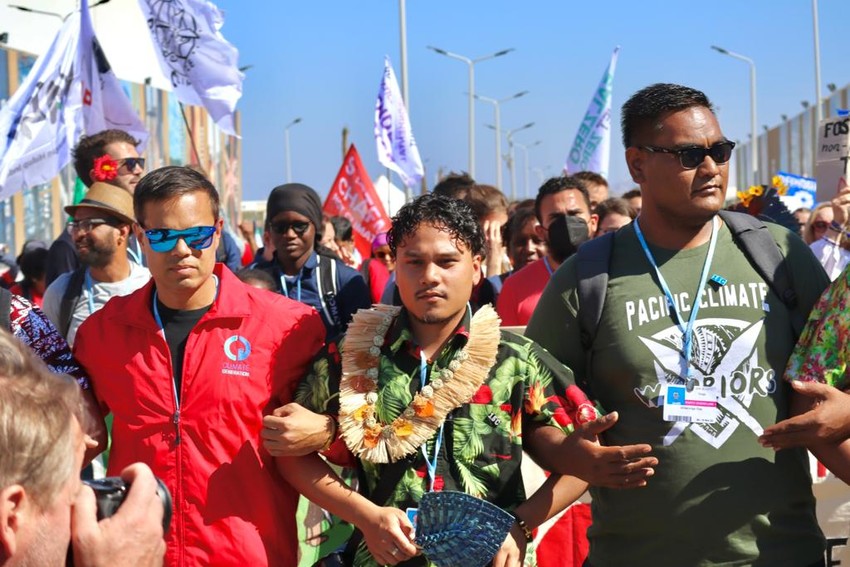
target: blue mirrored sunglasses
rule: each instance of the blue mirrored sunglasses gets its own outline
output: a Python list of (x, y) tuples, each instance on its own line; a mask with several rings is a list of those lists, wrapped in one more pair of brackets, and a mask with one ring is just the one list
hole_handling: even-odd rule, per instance
[(149, 229), (144, 231), (152, 250), (159, 253), (169, 252), (173, 250), (179, 240), (183, 239), (187, 246), (195, 250), (202, 250), (207, 248), (212, 244), (213, 238), (216, 228), (215, 226), (199, 226), (181, 230), (162, 228)]

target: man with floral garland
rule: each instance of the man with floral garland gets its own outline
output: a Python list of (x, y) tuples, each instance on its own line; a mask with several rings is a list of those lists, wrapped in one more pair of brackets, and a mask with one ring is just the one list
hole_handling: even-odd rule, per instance
[[(430, 565), (411, 542), (412, 527), (404, 510), (414, 508), (428, 490), (459, 490), (483, 499), (513, 513), (516, 521), (492, 563), (498, 567), (521, 565), (532, 529), (577, 498), (587, 485), (575, 477), (553, 475), (533, 497), (525, 493), (520, 468), (524, 448), (532, 455), (557, 448), (536, 443), (538, 429), (557, 430), (564, 437), (576, 428), (587, 431), (609, 427), (615, 420), (604, 418), (592, 424), (598, 413), (578, 388), (566, 386), (573, 381), (571, 372), (529, 339), (499, 329), (499, 318), (490, 306), (482, 307), (473, 318), (467, 303), (479, 277), (485, 237), (472, 209), (465, 203), (429, 193), (404, 206), (393, 220), (388, 242), (396, 259), (397, 284), (403, 307), (380, 306), (357, 312), (344, 337), (327, 345), (296, 392), (296, 402), (310, 410), (338, 418), (338, 440), (331, 436), (326, 458), (344, 464), (354, 456), (367, 493), (389, 493), (390, 497), (375, 503), (345, 486), (315, 453), (300, 457), (278, 456), (279, 471), (304, 495), (359, 528), (363, 537), (357, 546), (349, 545), (354, 565)], [(608, 473), (629, 475), (638, 487), (651, 472), (652, 461), (631, 458), (609, 465)], [(272, 454), (283, 455), (277, 441), (264, 429), (265, 446)], [(395, 467), (397, 481), (393, 484), (385, 479)], [(611, 450), (630, 453), (628, 446)]]

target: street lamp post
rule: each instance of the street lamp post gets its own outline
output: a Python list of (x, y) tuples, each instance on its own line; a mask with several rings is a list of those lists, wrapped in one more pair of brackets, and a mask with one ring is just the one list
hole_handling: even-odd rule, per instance
[(501, 103), (527, 95), (529, 91), (525, 90), (511, 96), (500, 99), (496, 99), (480, 95), (475, 95), (476, 99), (493, 104), (495, 109), (496, 152), (496, 186), (500, 191), (503, 190), (502, 179), (501, 150), (501, 134), (500, 107)]
[(756, 93), (756, 69), (754, 61), (750, 58), (717, 46), (710, 47), (722, 54), (744, 61), (749, 64), (750, 68), (751, 122), (751, 134), (752, 138), (751, 145), (751, 150), (752, 176), (751, 185), (758, 185), (758, 165), (757, 116)]
[(812, 0), (814, 35), (815, 76), (816, 88), (816, 123), (815, 130), (816, 132), (822, 118), (821, 95), (821, 76), (820, 59), (819, 36), (818, 5), (816, 0)]
[(525, 198), (529, 198), (529, 166), (528, 149), (541, 145), (542, 141), (539, 140), (527, 145), (516, 142), (513, 144), (523, 150), (524, 158), (524, 194)]
[(432, 46), (426, 47), (437, 53), (463, 62), (468, 65), (469, 87), (469, 99), (468, 103), (469, 109), (469, 163), (468, 167), (470, 176), (475, 177), (475, 147), (474, 124), (474, 64), (490, 59), (505, 55), (515, 49), (512, 48), (506, 49), (484, 56), (473, 59), (460, 55)]
[[(515, 133), (533, 127), (535, 123), (533, 121), (522, 126), (509, 130), (505, 131), (509, 149), (507, 158), (511, 181), (511, 200), (516, 201), (516, 185), (515, 166), (514, 143), (512, 138)], [(485, 127), (496, 130), (496, 127), (489, 124)]]
[(287, 183), (292, 183), (291, 170), (290, 145), (289, 131), (292, 126), (298, 124), (303, 120), (299, 117), (291, 121), (285, 128), (285, 153), (286, 175)]

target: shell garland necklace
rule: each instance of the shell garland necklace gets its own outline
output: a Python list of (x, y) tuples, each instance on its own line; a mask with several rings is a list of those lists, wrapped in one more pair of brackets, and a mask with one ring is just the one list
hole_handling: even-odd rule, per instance
[(399, 416), (389, 424), (382, 423), (377, 416), (379, 369), (381, 350), (385, 336), (401, 309), (395, 306), (377, 305), (371, 309), (362, 309), (355, 314), (348, 328), (342, 354), (342, 377), (340, 385), (340, 404), (339, 429), (346, 444), (355, 456), (376, 463), (394, 462), (414, 452), (433, 435), (451, 411), (468, 402), (484, 382), (495, 362), (500, 339), (499, 318), (491, 306), (485, 305), (472, 317), (468, 342), (443, 369), (434, 368), (434, 378), (417, 392), (411, 402)]

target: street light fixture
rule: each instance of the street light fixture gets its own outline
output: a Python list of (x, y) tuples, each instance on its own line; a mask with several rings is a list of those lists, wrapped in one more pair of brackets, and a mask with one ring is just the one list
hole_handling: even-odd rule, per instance
[(464, 62), (468, 65), (469, 83), (469, 100), (468, 104), (469, 108), (469, 163), (468, 167), (470, 176), (475, 178), (475, 148), (474, 125), (474, 65), (480, 62), (502, 56), (503, 56), (515, 50), (512, 48), (506, 49), (484, 56), (473, 59), (460, 55), (432, 46), (427, 46), (427, 48), (441, 55)]
[(524, 194), (525, 198), (529, 198), (529, 168), (528, 149), (538, 146), (542, 144), (542, 140), (539, 140), (527, 145), (516, 142), (513, 144), (523, 150), (524, 158)]
[(751, 124), (751, 134), (752, 138), (751, 147), (752, 176), (751, 185), (758, 185), (758, 166), (757, 133), (757, 117), (756, 94), (756, 70), (754, 61), (750, 58), (717, 46), (712, 45), (711, 48), (722, 54), (747, 62), (750, 66)]
[(817, 0), (812, 0), (813, 26), (814, 52), (816, 97), (815, 102), (816, 110), (815, 115), (816, 123), (818, 126), (822, 118), (821, 93), (821, 75), (820, 58), (819, 35), (819, 28), (818, 7)]
[(292, 183), (291, 170), (290, 147), (289, 129), (293, 126), (302, 122), (302, 117), (298, 117), (291, 121), (285, 128), (285, 152), (286, 174), (287, 183)]
[[(512, 138), (515, 133), (532, 127), (536, 124), (534, 122), (530, 122), (522, 126), (509, 130), (505, 131), (507, 140), (508, 141), (509, 151), (507, 158), (511, 177), (511, 200), (516, 201), (516, 184), (515, 167), (514, 144)], [(485, 127), (496, 130), (496, 127), (489, 124)]]
[(501, 134), (500, 107), (501, 103), (511, 100), (519, 98), (529, 93), (527, 89), (511, 96), (500, 99), (496, 99), (480, 95), (473, 95), (476, 99), (493, 104), (495, 109), (496, 153), (496, 186), (500, 191), (503, 190), (502, 179), (501, 150)]

